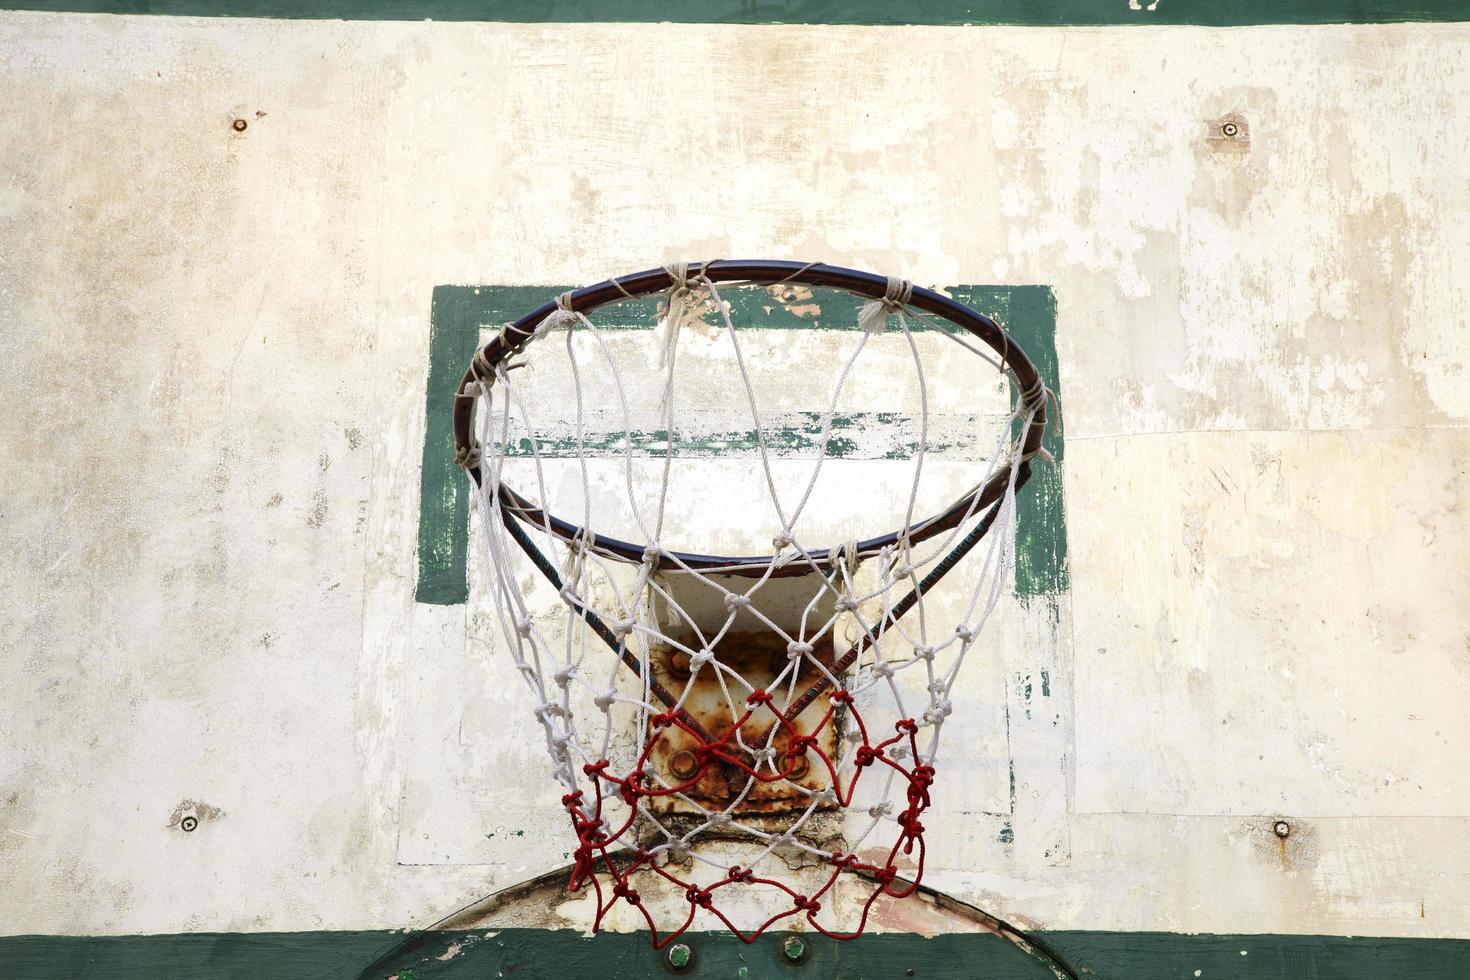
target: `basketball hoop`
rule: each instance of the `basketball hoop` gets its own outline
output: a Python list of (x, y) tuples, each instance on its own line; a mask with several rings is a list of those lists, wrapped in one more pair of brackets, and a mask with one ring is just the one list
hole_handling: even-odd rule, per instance
[[(467, 470), (503, 640), (528, 688), (577, 843), (570, 885), (595, 899), (594, 931), (616, 915), (632, 915), (661, 948), (706, 916), (749, 943), (770, 927), (799, 919), (834, 939), (860, 935), (875, 902), (913, 894), (925, 869), (924, 815), (936, 782), (940, 730), (954, 709), (949, 689), (1001, 597), (1012, 557), (1016, 497), (1042, 450), (1050, 395), (1029, 358), (993, 320), (948, 297), (900, 280), (812, 262), (717, 261), (669, 266), (571, 291), (508, 324), (476, 354), (460, 386), (453, 418), (457, 460)], [(756, 383), (761, 365), (736, 312), (760, 307), (731, 297), (742, 291), (773, 297), (815, 287), (860, 298), (852, 345), (801, 443), (810, 453), (795, 462), (781, 457)], [(840, 405), (867, 349), (882, 349), (882, 376), (899, 357), (914, 364), (918, 439), (889, 459), (910, 464), (901, 492), (877, 495), (902, 511), (888, 528), (841, 527), (834, 539), (808, 542), (809, 526), (859, 490), (824, 475)], [(989, 364), (1005, 383), (983, 459), (965, 475), (961, 491), (922, 507), (931, 491), (930, 382), (917, 332), (925, 345)], [(723, 383), (753, 426), (753, 491), (738, 500), (760, 503), (764, 521), (680, 508), (681, 407), (706, 410)], [(657, 348), (630, 342), (591, 319), (595, 311), (657, 298)], [(616, 419), (611, 466), (587, 432), (592, 416)], [(827, 364), (769, 390), (802, 393)], [(857, 901), (835, 901), (843, 877), (867, 883)], [(552, 360), (559, 346), (559, 376), (515, 369)], [(712, 543), (739, 530), (747, 546), (728, 551)], [(550, 589), (528, 587), (527, 559)], [(660, 444), (639, 447), (639, 431), (661, 433)], [(572, 501), (562, 517), (552, 512), (553, 501)], [(974, 551), (963, 577), (954, 569)]]

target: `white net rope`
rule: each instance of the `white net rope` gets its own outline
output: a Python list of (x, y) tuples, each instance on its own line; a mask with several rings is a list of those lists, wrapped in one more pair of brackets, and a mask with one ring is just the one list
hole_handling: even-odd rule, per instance
[[(648, 926), (660, 946), (710, 915), (745, 939), (796, 915), (830, 936), (861, 933), (874, 900), (913, 892), (923, 871), (925, 811), (956, 678), (1006, 590), (1012, 569), (1017, 480), (1026, 458), (1021, 437), (1048, 397), (1010, 382), (982, 461), (969, 462), (968, 505), (939, 528), (927, 523), (920, 500), (931, 436), (931, 398), (918, 330), (990, 364), (1000, 379), (1009, 377), (1008, 366), (974, 338), (910, 306), (912, 286), (891, 278), (884, 299), (865, 302), (800, 461), (781, 457), (761, 405), (752, 353), (726, 294), (751, 285), (716, 282), (670, 265), (654, 345), (632, 369), (613, 350), (628, 341), (561, 300), (527, 340), (511, 335), (528, 360), (564, 357), (562, 404), (544, 405), (549, 392), (506, 358), (492, 365), (481, 351), (462, 397), (475, 398), (478, 445), (459, 460), (477, 473), (472, 499), (504, 645), (524, 679), (576, 839), (572, 888), (588, 888), (597, 903), (594, 928), (620, 905)], [(917, 379), (917, 438), (907, 458), (906, 490), (896, 497), (900, 532), (878, 545), (807, 540), (808, 515), (822, 507), (821, 483), (847, 387), (862, 354), (884, 333), (902, 338)], [(714, 541), (730, 513), (704, 513), (705, 529), (691, 526), (676, 473), (685, 404), (698, 414), (701, 387), (676, 385), (685, 334), (692, 329), (731, 371), (754, 437), (751, 463), (763, 525), (742, 512), (741, 529), (769, 543), (769, 556), (709, 562), (672, 546), (704, 531)], [(632, 401), (655, 392), (662, 445), (640, 444)], [(869, 882), (857, 903), (828, 901), (839, 875)], [(999, 477), (1002, 491), (985, 507), (976, 491)], [(611, 418), (616, 421), (611, 442), (594, 432)], [(631, 551), (613, 531), (639, 537)]]

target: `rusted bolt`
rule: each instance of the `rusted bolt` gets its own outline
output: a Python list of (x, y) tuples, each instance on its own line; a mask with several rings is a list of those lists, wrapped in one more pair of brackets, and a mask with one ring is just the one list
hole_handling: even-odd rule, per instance
[(787, 750), (780, 758), (780, 771), (789, 779), (795, 780), (804, 777), (810, 770), (809, 758), (806, 751)]
[(242, 118), (235, 118), (232, 123), (232, 129), (236, 132), (244, 132), (248, 126), (248, 122)]
[(806, 945), (800, 936), (792, 935), (784, 938), (781, 945), (782, 954), (788, 960), (794, 962), (802, 960), (806, 953)]
[(1285, 839), (1291, 834), (1291, 826), (1287, 821), (1279, 820), (1275, 822), (1273, 829), (1275, 834), (1278, 838)]
[(679, 781), (691, 780), (700, 770), (698, 759), (694, 752), (688, 749), (681, 749), (671, 756), (669, 762), (670, 771)]
[(180, 826), (186, 832), (191, 832), (196, 829), (198, 822), (197, 818), (192, 815), (183, 817)]
[(688, 678), (691, 673), (691, 656), (683, 651), (675, 651), (668, 657), (668, 662), (670, 673), (679, 678)]
[(694, 956), (692, 948), (686, 944), (677, 943), (670, 946), (666, 955), (666, 962), (671, 969), (677, 972), (682, 972), (688, 969), (693, 962)]

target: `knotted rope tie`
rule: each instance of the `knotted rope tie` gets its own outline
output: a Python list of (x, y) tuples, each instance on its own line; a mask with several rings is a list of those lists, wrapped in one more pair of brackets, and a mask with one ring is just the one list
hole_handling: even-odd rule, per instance
[(572, 291), (568, 291), (559, 295), (556, 300), (556, 308), (542, 320), (532, 332), (531, 339), (535, 340), (543, 337), (552, 330), (564, 325), (570, 329), (579, 320), (579, 314), (572, 309)]
[(482, 461), (482, 452), (478, 443), (467, 446), (456, 447), (455, 464), (467, 471), (479, 469)]
[(866, 333), (873, 334), (882, 333), (886, 328), (887, 317), (891, 314), (899, 314), (912, 299), (912, 284), (907, 280), (889, 276), (884, 296), (881, 300), (870, 300), (862, 306), (858, 319), (858, 326)]
[(662, 371), (672, 362), (679, 333), (685, 320), (690, 316), (694, 302), (694, 292), (690, 284), (688, 261), (679, 261), (663, 267), (671, 279), (668, 306), (663, 325), (663, 333), (658, 365)]
[[(1042, 378), (1038, 375), (1034, 384), (1021, 393), (1021, 404), (1020, 408), (1040, 402), (1039, 408), (1045, 410), (1046, 406), (1053, 400), (1053, 393), (1045, 384)], [(1055, 463), (1055, 457), (1043, 444), (1039, 444), (1037, 448), (1023, 455), (1022, 461), (1026, 462), (1035, 457), (1039, 456), (1049, 463)]]

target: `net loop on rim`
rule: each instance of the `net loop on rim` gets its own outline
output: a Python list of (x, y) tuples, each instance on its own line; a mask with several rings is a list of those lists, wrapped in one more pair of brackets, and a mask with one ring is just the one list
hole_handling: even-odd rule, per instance
[[(952, 690), (962, 662), (998, 605), (1012, 559), (1016, 495), (1041, 447), (1050, 392), (1023, 354), (991, 320), (904, 279), (853, 273), (820, 263), (680, 263), (559, 295), (554, 303), (505, 326), (474, 358), (456, 404), (456, 460), (467, 469), (502, 640), (529, 688), (576, 844), (571, 887), (593, 889), (596, 929), (630, 905), (660, 947), (709, 915), (747, 942), (793, 916), (838, 939), (860, 934), (876, 899), (911, 894), (923, 874), (925, 812), (930, 808), (940, 730), (956, 710)], [(817, 493), (844, 390), (865, 349), (913, 364), (919, 409), (900, 526), (891, 533), (812, 548), (803, 530), (824, 504)], [(676, 383), (681, 362), (715, 349), (732, 376), (753, 431), (750, 447), (771, 523), (758, 529), (772, 545), (770, 555), (681, 551), (667, 540), (689, 517), (672, 515), (673, 472), (689, 391)], [(851, 290), (863, 300), (824, 409), (806, 427), (810, 471), (788, 479), (775, 424), (761, 406), (753, 376), (765, 357), (737, 326), (724, 289), (771, 289), (802, 282)], [(951, 341), (1009, 376), (1010, 399), (971, 484), (939, 512), (926, 518), (918, 506), (933, 438), (924, 349)], [(637, 361), (632, 379), (618, 362), (621, 338), (587, 316), (597, 305), (657, 297), (656, 356)], [(511, 377), (509, 359), (536, 344), (565, 358), (567, 405), (559, 413), (537, 414), (550, 383)], [(608, 467), (596, 472), (598, 444), (588, 435), (590, 394), (601, 395), (615, 419)], [(630, 402), (656, 393), (661, 448), (638, 451)], [(616, 495), (644, 543), (600, 532), (610, 521), (597, 506)], [(876, 886), (855, 901), (839, 897), (838, 877), (856, 873)], [(576, 523), (551, 515), (548, 500), (580, 500)], [(935, 589), (973, 551), (963, 585)], [(551, 586), (537, 597), (524, 572), (527, 559)], [(715, 321), (693, 334), (686, 352), (679, 336), (708, 317)], [(594, 367), (610, 379), (589, 394)], [(894, 889), (902, 870), (913, 883)]]

